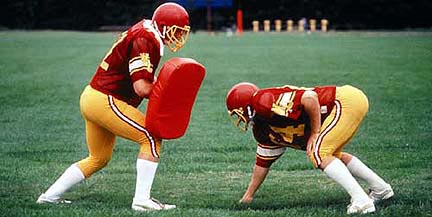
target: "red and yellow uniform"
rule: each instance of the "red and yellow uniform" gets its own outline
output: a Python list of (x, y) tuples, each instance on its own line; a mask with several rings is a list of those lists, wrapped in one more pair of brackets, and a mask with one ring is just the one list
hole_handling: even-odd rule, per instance
[(321, 112), (321, 125), (320, 134), (317, 141), (312, 150), (309, 157), (312, 163), (317, 167), (319, 167), (323, 159), (329, 156), (341, 157), (343, 147), (348, 143), (356, 131), (367, 112), (368, 108), (368, 101), (366, 96), (358, 89), (348, 85), (340, 87), (329, 86), (310, 88), (301, 88), (289, 86), (278, 88), (271, 88), (259, 90), (253, 97), (252, 106), (256, 111), (256, 115), (253, 119), (253, 131), (255, 139), (259, 142), (257, 149), (256, 164), (262, 167), (268, 167), (281, 156), (285, 153), (287, 147), (302, 150), (306, 150), (306, 146), (310, 133), (310, 121), (308, 115), (301, 105), (301, 99), (305, 90), (314, 90), (317, 94)]
[(132, 83), (140, 79), (145, 79), (152, 82), (154, 79), (154, 73), (163, 54), (163, 43), (155, 29), (151, 25), (150, 21), (143, 20), (121, 34), (121, 35), (106, 55), (97, 69), (95, 74), (89, 85), (93, 88), (105, 94), (110, 95), (127, 103), (135, 107), (139, 105), (142, 100), (134, 91)]
[(163, 54), (163, 43), (156, 30), (151, 24), (151, 20), (143, 20), (121, 34), (119, 38), (114, 44), (103, 59), (91, 81), (89, 86), (86, 87), (81, 96), (80, 104), (81, 112), (85, 120), (86, 126), (86, 138), (89, 150), (89, 156), (78, 163), (85, 176), (88, 177), (101, 168), (106, 165), (111, 158), (116, 136), (119, 136), (141, 144), (140, 153), (147, 153), (155, 158), (159, 158), (159, 152), (161, 140), (157, 138), (152, 137), (145, 127), (145, 116), (136, 107), (140, 104), (143, 99), (136, 94), (133, 87), (133, 83), (138, 80), (143, 79), (153, 83), (154, 77), (154, 73)]

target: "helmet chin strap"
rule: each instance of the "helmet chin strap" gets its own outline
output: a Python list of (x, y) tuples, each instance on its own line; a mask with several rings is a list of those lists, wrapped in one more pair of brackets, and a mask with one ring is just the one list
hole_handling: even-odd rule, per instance
[(247, 113), (249, 120), (252, 120), (255, 115), (255, 111), (253, 110), (252, 110), (251, 106), (247, 106)]
[(153, 21), (153, 25), (155, 28), (159, 36), (163, 39), (165, 39), (166, 31), (166, 26), (163, 27), (163, 32), (161, 33), (159, 29), (156, 21)]

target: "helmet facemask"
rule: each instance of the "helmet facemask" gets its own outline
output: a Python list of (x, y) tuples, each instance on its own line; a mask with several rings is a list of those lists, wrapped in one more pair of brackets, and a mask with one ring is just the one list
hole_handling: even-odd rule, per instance
[(250, 106), (247, 106), (246, 113), (246, 115), (242, 108), (236, 109), (231, 110), (233, 111), (228, 111), (229, 114), (235, 126), (239, 128), (239, 129), (243, 131), (247, 131), (250, 121), (253, 117), (255, 112), (253, 111), (252, 110)]
[(166, 43), (169, 49), (173, 52), (175, 52), (182, 48), (186, 43), (188, 39), (190, 31), (190, 26), (186, 25), (182, 27), (176, 25), (172, 25), (174, 26), (164, 27), (165, 32), (164, 37)]

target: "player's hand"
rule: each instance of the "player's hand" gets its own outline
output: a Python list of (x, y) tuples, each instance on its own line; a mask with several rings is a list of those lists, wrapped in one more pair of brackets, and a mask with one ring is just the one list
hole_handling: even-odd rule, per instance
[(241, 199), (240, 198), (239, 203), (244, 204), (250, 204), (253, 200), (253, 196), (246, 195), (248, 194), (246, 192)]
[(307, 143), (306, 152), (307, 156), (311, 156), (310, 155), (314, 148), (316, 142), (319, 136), (319, 133), (312, 133), (309, 138)]
[(153, 87), (153, 83), (147, 80), (143, 79), (139, 79), (133, 83), (133, 87), (136, 94), (141, 97), (146, 98), (149, 96)]

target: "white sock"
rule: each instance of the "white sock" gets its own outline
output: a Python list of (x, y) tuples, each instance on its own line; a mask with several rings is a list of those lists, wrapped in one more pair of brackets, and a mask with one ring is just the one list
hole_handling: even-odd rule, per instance
[(351, 174), (347, 168), (344, 163), (337, 158), (336, 158), (324, 169), (324, 173), (339, 184), (348, 192), (351, 197), (353, 201), (363, 201), (368, 199), (368, 196), (362, 188)]
[(348, 170), (350, 171), (352, 175), (361, 179), (365, 181), (369, 184), (370, 188), (374, 190), (381, 190), (387, 186), (387, 183), (373, 171), (357, 158), (353, 155), (352, 159), (347, 165)]
[(158, 165), (158, 163), (146, 160), (141, 159), (137, 159), (136, 167), (137, 169), (137, 175), (136, 184), (135, 195), (133, 201), (134, 204), (139, 204), (144, 201), (149, 199), (150, 197), (150, 193), (153, 182), (156, 172)]
[(75, 163), (65, 170), (63, 174), (52, 184), (44, 194), (47, 198), (54, 200), (60, 199), (62, 195), (71, 188), (85, 179), (84, 175), (76, 163)]

